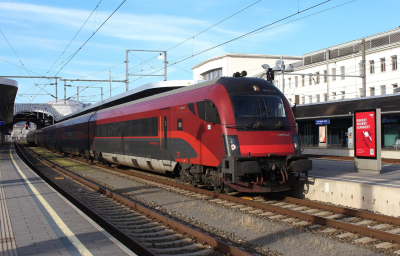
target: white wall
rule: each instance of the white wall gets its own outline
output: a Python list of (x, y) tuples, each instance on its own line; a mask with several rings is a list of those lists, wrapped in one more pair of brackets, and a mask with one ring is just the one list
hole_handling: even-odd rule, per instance
[[(329, 100), (334, 100), (333, 93), (336, 93), (336, 100), (341, 99), (343, 90), (345, 99), (356, 98), (361, 97), (360, 92), (362, 88), (362, 78), (345, 77), (343, 81), (340, 75), (342, 66), (345, 66), (345, 75), (360, 75), (360, 68), (359, 64), (362, 58), (360, 54), (358, 54), (330, 60), (304, 66), (297, 68), (293, 74), (298, 73), (306, 74), (319, 72), (322, 76), (326, 69), (329, 75), (332, 75), (332, 68), (336, 68), (336, 81), (331, 77), (327, 77), (328, 82), (324, 82), (324, 77), (320, 76), (320, 83), (315, 85), (316, 77), (313, 75), (312, 85), (309, 85), (309, 76), (305, 75), (305, 84), (302, 88), (301, 81), (301, 76), (298, 75), (299, 82), (298, 87), (295, 87), (295, 75), (285, 75), (285, 96), (290, 99), (293, 105), (295, 95), (300, 95), (300, 104), (302, 104), (302, 97), (305, 97), (305, 104), (311, 103), (308, 96), (312, 95), (312, 103), (317, 102), (317, 95), (320, 95), (320, 102), (324, 101), (324, 93), (328, 93), (328, 83), (329, 85)], [(400, 87), (400, 71), (399, 67), (400, 51), (400, 44), (396, 44), (390, 46), (382, 47), (366, 53), (366, 96), (371, 96), (370, 91), (370, 87), (375, 88), (375, 95), (390, 94), (394, 93), (393, 88), (393, 84), (398, 84)], [(398, 66), (396, 71), (392, 70), (392, 55), (397, 55), (397, 59)], [(381, 72), (380, 63), (380, 58), (385, 58), (386, 66), (386, 71)], [(277, 86), (282, 92), (282, 76), (278, 75), (274, 77), (278, 81)], [(370, 74), (370, 60), (374, 60), (375, 74)], [(381, 90), (382, 85), (386, 87), (386, 92)], [(291, 78), (291, 85), (289, 89), (289, 78)]]

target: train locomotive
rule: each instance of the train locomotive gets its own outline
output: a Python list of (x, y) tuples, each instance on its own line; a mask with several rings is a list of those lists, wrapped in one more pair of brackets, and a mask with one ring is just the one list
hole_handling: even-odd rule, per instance
[(129, 166), (155, 172), (169, 172), (176, 173), (180, 181), (195, 185), (206, 185), (220, 192), (228, 192), (233, 190), (258, 193), (284, 191), (289, 189), (292, 182), (303, 173), (307, 174), (312, 168), (312, 161), (301, 154), (299, 140), (294, 117), (287, 99), (275, 86), (263, 79), (239, 77), (222, 77), (129, 102), (105, 109), (101, 109), (47, 127), (28, 134), (28, 142), (61, 152), (83, 156), (89, 160), (96, 160), (106, 165), (116, 164)]

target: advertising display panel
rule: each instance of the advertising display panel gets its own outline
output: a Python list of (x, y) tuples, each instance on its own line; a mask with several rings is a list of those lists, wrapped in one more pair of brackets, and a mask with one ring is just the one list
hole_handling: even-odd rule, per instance
[(319, 129), (319, 143), (326, 143), (326, 127), (324, 126), (320, 126)]
[(355, 157), (360, 158), (373, 159), (377, 158), (377, 147), (376, 116), (376, 110), (374, 109), (372, 110), (360, 110), (354, 111), (354, 137)]

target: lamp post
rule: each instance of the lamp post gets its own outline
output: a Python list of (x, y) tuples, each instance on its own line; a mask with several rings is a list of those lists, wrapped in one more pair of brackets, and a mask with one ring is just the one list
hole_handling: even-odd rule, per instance
[(275, 67), (271, 70), (276, 71), (281, 71), (282, 73), (282, 93), (284, 94), (285, 85), (284, 74), (286, 72), (290, 72), (294, 71), (294, 70), (291, 65), (288, 65), (285, 67), (282, 55), (281, 57), (281, 60), (276, 61), (276, 63)]

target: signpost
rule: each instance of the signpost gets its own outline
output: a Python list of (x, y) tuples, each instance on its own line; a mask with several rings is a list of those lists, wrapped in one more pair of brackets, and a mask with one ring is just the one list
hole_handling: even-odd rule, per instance
[(315, 120), (315, 125), (326, 125), (330, 124), (330, 119), (319, 119)]
[(371, 173), (380, 174), (381, 168), (381, 109), (369, 109), (365, 110), (354, 110), (354, 117), (353, 121), (354, 125), (354, 146), (355, 166), (358, 172)]

